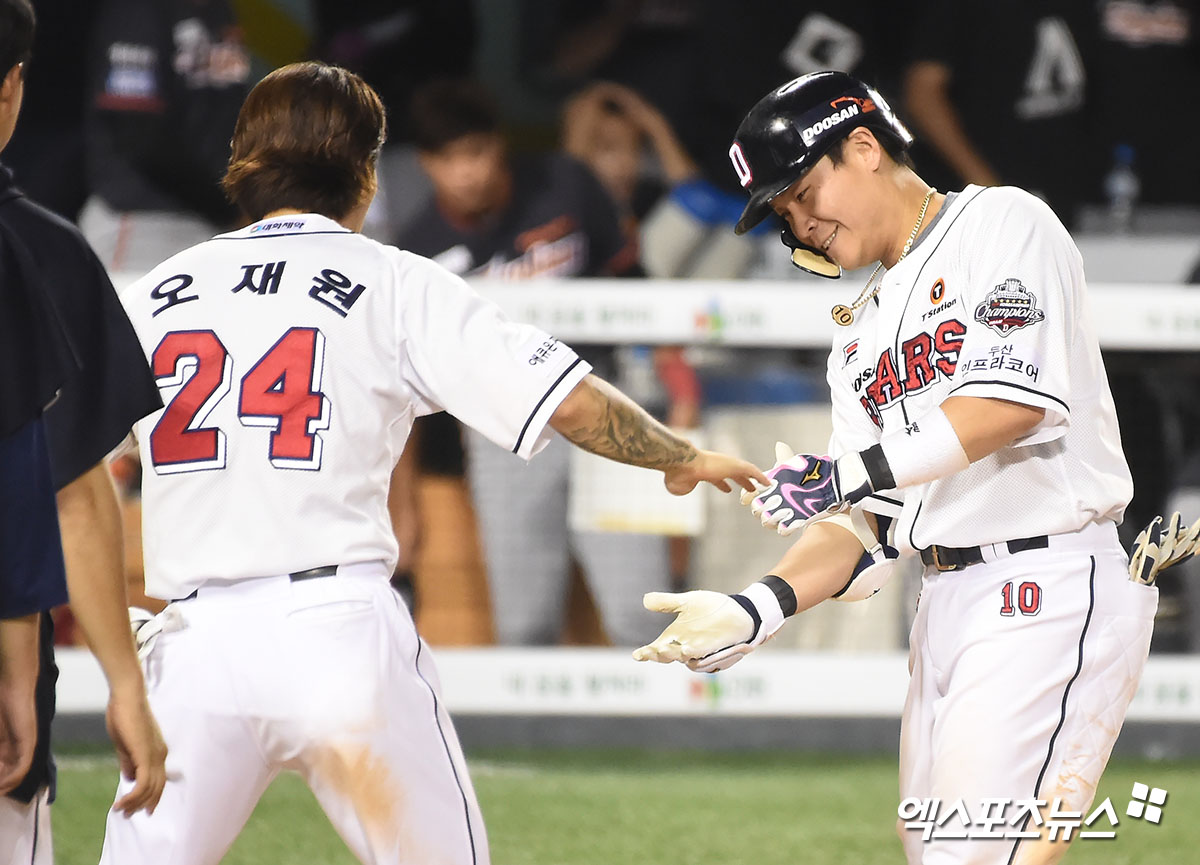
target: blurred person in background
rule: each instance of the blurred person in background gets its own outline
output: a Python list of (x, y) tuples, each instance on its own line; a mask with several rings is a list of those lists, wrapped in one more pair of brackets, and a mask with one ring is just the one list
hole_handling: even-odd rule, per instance
[[(467, 80), (433, 82), (418, 91), (413, 100), (412, 122), (421, 162), (432, 182), (436, 195), (397, 239), (397, 246), (430, 257), (457, 275), (502, 280), (624, 275), (637, 268), (637, 246), (621, 227), (617, 209), (596, 177), (576, 160), (560, 153), (510, 155), (492, 98), (480, 84)], [(496, 640), (505, 645), (555, 644), (562, 632), (572, 557), (578, 562), (608, 637), (616, 645), (635, 645), (655, 624), (637, 600), (643, 591), (670, 585), (666, 539), (655, 535), (570, 531), (567, 521), (570, 481), (570, 448), (562, 440), (551, 441), (539, 462), (529, 465), (468, 429), (461, 440), (466, 452), (468, 480), (486, 562)], [(462, 473), (458, 426), (445, 415), (437, 415), (420, 423), (421, 469), (436, 473)], [(578, 351), (602, 377), (612, 378), (616, 372), (612, 346), (581, 346)]]
[(96, 3), (81, 3), (76, 0), (37, 0), (38, 24), (33, 53), (38, 58), (26, 71), (25, 103), (20, 124), (5, 152), (5, 162), (14, 172), (26, 195), (66, 219), (75, 222), (88, 194), (85, 153), (84, 116), (86, 97), (86, 67), (79, 59), (86, 56), (96, 12)]
[[(128, 320), (101, 265), (74, 226), (24, 197), (7, 168), (0, 165), (0, 287), (4, 302), (1, 335), (5, 353), (0, 450), (0, 548), (5, 556), (0, 591), (0, 649), (0, 791), (0, 862), (51, 863), (49, 807), (55, 796), (55, 770), (49, 747), (56, 677), (50, 608), (69, 600), (109, 684), (107, 723), (130, 787), (115, 807), (126, 813), (155, 806), (165, 784), (165, 747), (147, 702), (142, 672), (133, 649), (125, 598), (120, 513), (105, 460), (134, 422), (161, 405), (154, 382)], [(0, 151), (12, 137), (24, 96), (24, 66), (31, 58), (36, 19), (28, 0), (0, 0)], [(32, 407), (41, 418), (26, 421)]]
[[(663, 114), (629, 87), (612, 82), (596, 82), (572, 97), (564, 107), (562, 128), (563, 150), (590, 168), (604, 186), (617, 207), (623, 231), (639, 246), (642, 262), (651, 255), (638, 232), (643, 221), (663, 200), (663, 196), (681, 184), (698, 181), (698, 170)], [(619, 346), (615, 356), (622, 369), (621, 386), (674, 429), (691, 430), (700, 426), (701, 383), (682, 346)], [(687, 583), (690, 554), (689, 538), (682, 536), (669, 540), (670, 576), (677, 587)]]
[(698, 169), (664, 115), (633, 89), (617, 83), (600, 81), (586, 87), (567, 100), (562, 117), (562, 145), (565, 152), (589, 167), (605, 187), (618, 209), (623, 225), (634, 228), (671, 186), (695, 179)]
[(411, 219), (431, 193), (430, 183), (418, 163), (407, 112), (415, 89), (431, 80), (471, 76), (478, 42), (477, 12), (473, 0), (359, 0), (351, 4), (340, 0), (312, 0), (316, 21), (315, 58), (341, 66), (362, 76), (378, 92), (390, 119), (389, 137), (378, 162), (379, 190), (368, 214), (363, 234), (388, 243)]
[(1099, 0), (1093, 7), (1099, 29), (1096, 62), (1088, 66), (1097, 96), (1088, 108), (1094, 116), (1098, 139), (1095, 143), (1106, 170), (1116, 163), (1118, 146), (1127, 145), (1138, 182), (1136, 204), (1179, 205), (1200, 209), (1200, 170), (1181, 170), (1182, 143), (1200, 139), (1200, 115), (1178, 109), (1180, 93), (1195, 93), (1200, 87), (1200, 3), (1195, 0)]
[(601, 0), (582, 4), (568, 0), (518, 0), (519, 28), (518, 65), (523, 82), (536, 91), (558, 102), (597, 78), (626, 85), (660, 108), (675, 129), (689, 123), (690, 92), (695, 85), (693, 78), (697, 60), (694, 39), (702, 18), (700, 0)]
[[(584, 89), (568, 102), (563, 113), (563, 150), (589, 168), (603, 185), (617, 208), (620, 224), (629, 242), (638, 246), (640, 254), (645, 255), (638, 232), (641, 223), (671, 188), (696, 179), (699, 171), (662, 114), (630, 88), (611, 82), (599, 82)], [(699, 425), (700, 383), (679, 346), (661, 346), (651, 352), (657, 377), (665, 393), (665, 420), (669, 426), (686, 430)], [(639, 350), (618, 355), (625, 365), (637, 364), (646, 352)], [(657, 164), (658, 176), (646, 168), (647, 160)], [(631, 269), (644, 276), (644, 269), (638, 264)]]
[[(1102, 0), (1093, 6), (1100, 34), (1097, 61), (1090, 69), (1098, 95), (1091, 105), (1097, 135), (1094, 146), (1103, 160), (1105, 209), (1097, 216), (1095, 230), (1118, 234), (1113, 244), (1130, 243), (1130, 256), (1153, 254), (1143, 251), (1173, 234), (1177, 240), (1200, 237), (1200, 172), (1190, 165), (1189, 146), (1200, 137), (1200, 115), (1178, 109), (1180, 94), (1200, 91), (1200, 4), (1195, 0)], [(1130, 442), (1131, 465), (1137, 484), (1131, 520), (1135, 526), (1159, 510), (1200, 505), (1200, 412), (1195, 404), (1200, 380), (1200, 363), (1195, 352), (1122, 352), (1122, 364), (1112, 364), (1110, 374), (1123, 433)], [(1157, 651), (1200, 651), (1200, 565), (1193, 560), (1166, 574), (1159, 583), (1162, 596), (1153, 647)], [(1183, 282), (1200, 283), (1200, 253), (1193, 273), (1180, 275)]]
[(86, 135), (88, 173), (92, 194), (80, 214), (79, 226), (109, 272), (125, 271), (140, 275), (171, 254), (209, 237), (231, 223), (236, 215), (220, 191), (219, 182), (229, 157), (229, 139), (249, 82), (250, 64), (229, 0), (101, 0), (88, 56)]
[(955, 0), (922, 0), (916, 10), (902, 108), (915, 127), (919, 143), (913, 157), (935, 188), (955, 188), (971, 183), (987, 186), (1018, 185), (1046, 200), (1068, 227), (1076, 223), (1079, 206), (1099, 193), (1099, 166), (1094, 148), (1049, 147), (1049, 142), (1093, 140), (1087, 109), (1095, 36), (1094, 17), (1086, 0), (1017, 0), (1007, 3), (962, 3)]

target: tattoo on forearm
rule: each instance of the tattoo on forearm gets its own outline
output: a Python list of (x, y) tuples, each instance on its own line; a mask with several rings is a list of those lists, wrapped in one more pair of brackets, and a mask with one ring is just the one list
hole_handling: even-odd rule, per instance
[(567, 438), (585, 450), (617, 461), (659, 470), (692, 462), (699, 455), (691, 443), (677, 436), (617, 390), (599, 380), (591, 390), (594, 408), (587, 422), (564, 432)]

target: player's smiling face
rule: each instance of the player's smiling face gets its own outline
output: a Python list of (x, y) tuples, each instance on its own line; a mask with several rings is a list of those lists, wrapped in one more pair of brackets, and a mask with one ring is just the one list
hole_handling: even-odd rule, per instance
[(820, 251), (847, 271), (866, 266), (879, 258), (873, 240), (877, 231), (876, 204), (879, 157), (878, 144), (866, 129), (860, 129), (838, 145), (841, 158), (837, 164), (828, 153), (822, 157), (807, 173), (772, 200), (771, 204), (776, 213), (786, 220), (793, 233), (801, 242)]

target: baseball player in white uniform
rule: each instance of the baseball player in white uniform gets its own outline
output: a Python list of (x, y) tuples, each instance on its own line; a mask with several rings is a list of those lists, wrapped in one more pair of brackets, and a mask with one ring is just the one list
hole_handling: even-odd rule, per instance
[[(634, 652), (639, 660), (684, 661), (699, 671), (723, 670), (774, 633), (787, 617), (832, 597), (861, 600), (882, 586), (898, 556), (919, 555), (926, 571), (910, 642), (911, 684), (902, 718), (900, 799), (963, 801), (971, 817), (984, 816), (985, 798), (1006, 800), (1005, 820), (1016, 817), (1022, 800), (1060, 801), (1062, 810), (1087, 812), (1147, 657), (1158, 593), (1154, 586), (1132, 579), (1115, 529), (1133, 492), (1091, 315), (1080, 255), (1049, 206), (1020, 189), (976, 187), (943, 195), (923, 183), (904, 154), (912, 138), (879, 93), (843, 73), (815, 73), (771, 91), (745, 117), (729, 155), (751, 198), (737, 230), (746, 231), (773, 210), (787, 222), (784, 238), (798, 265), (826, 276), (880, 262), (861, 294), (832, 310), (837, 327), (828, 364), (834, 431), (827, 456), (780, 452), (770, 487), (743, 498), (766, 525), (783, 533), (805, 530), (771, 575), (732, 597), (709, 592), (647, 596), (647, 607), (680, 614), (657, 641)], [(1026, 837), (925, 840), (921, 831), (900, 831), (910, 864), (1053, 862), (1068, 848), (1027, 817), (1003, 828)]]
[(143, 477), (146, 593), (172, 603), (139, 629), (150, 697), (170, 749), (168, 785), (154, 815), (109, 815), (101, 862), (111, 865), (199, 865), (219, 862), (272, 778), (284, 768), (300, 772), (353, 854), (366, 863), (487, 863), (485, 830), (428, 650), (388, 580), (398, 553), (386, 507), (389, 479), (416, 416), (444, 409), (525, 459), (539, 452), (556, 430), (590, 451), (663, 471), (668, 488), (682, 494), (702, 479), (728, 491), (727, 477), (747, 490), (768, 479), (747, 462), (694, 449), (594, 375), (569, 347), (536, 328), (510, 322), (459, 279), (428, 260), (358, 235), (374, 189), (374, 164), (384, 137), (384, 111), (374, 90), (345, 70), (308, 62), (278, 69), (253, 89), (240, 115), (224, 187), (254, 223), (179, 253), (121, 293), (162, 390), (165, 408), (136, 426)]

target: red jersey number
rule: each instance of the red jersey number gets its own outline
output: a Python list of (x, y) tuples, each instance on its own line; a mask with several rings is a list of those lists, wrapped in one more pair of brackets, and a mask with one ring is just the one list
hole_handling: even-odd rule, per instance
[[(329, 427), (330, 403), (320, 391), (324, 359), (324, 336), (315, 328), (291, 328), (274, 344), (240, 381), (238, 410), (243, 425), (271, 428), (268, 459), (275, 468), (316, 470), (321, 467), (322, 441), (318, 431)], [(233, 360), (212, 330), (168, 332), (153, 354), (152, 366), (160, 388), (180, 386), (150, 435), (149, 448), (154, 469), (161, 474), (219, 469), (226, 466), (226, 434), (218, 428), (202, 426), (211, 412), (231, 389)]]
[(242, 379), (239, 406), (239, 418), (244, 425), (272, 428), (268, 461), (277, 468), (320, 469), (322, 440), (317, 431), (329, 427), (329, 402), (320, 391), (324, 354), (324, 336), (315, 328), (291, 328)]
[(152, 368), (160, 389), (180, 385), (180, 390), (167, 406), (149, 437), (150, 450), (155, 468), (161, 474), (225, 468), (227, 436), (217, 427), (204, 427), (203, 423), (216, 405), (229, 392), (232, 375), (232, 363), (225, 348), (213, 331), (172, 331), (163, 338), (152, 357)]

